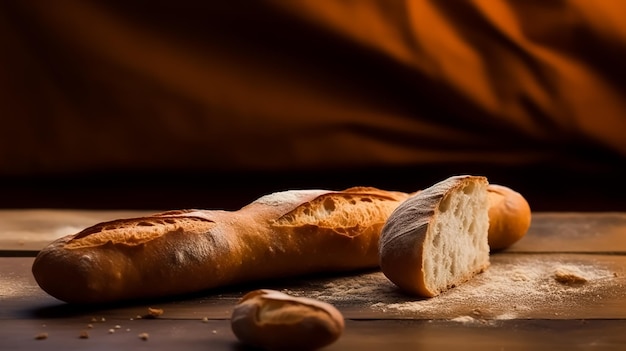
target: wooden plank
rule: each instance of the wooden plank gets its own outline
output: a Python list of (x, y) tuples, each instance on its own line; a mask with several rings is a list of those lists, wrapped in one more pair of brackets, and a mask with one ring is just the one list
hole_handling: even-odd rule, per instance
[[(69, 306), (45, 294), (37, 285), (30, 271), (33, 258), (0, 258), (0, 319), (57, 318), (72, 316), (91, 317), (95, 315), (110, 318), (127, 319), (145, 312), (150, 305), (165, 309), (167, 318), (178, 319), (228, 319), (236, 302), (245, 292), (259, 288), (278, 289), (297, 296), (306, 296), (329, 302), (336, 306), (350, 319), (442, 319), (469, 318), (489, 320), (528, 319), (598, 319), (607, 318), (626, 319), (626, 256), (616, 255), (550, 254), (520, 254), (505, 253), (492, 255), (492, 265), (487, 271), (470, 281), (432, 299), (421, 299), (404, 295), (379, 271), (363, 272), (359, 274), (313, 277), (259, 283), (213, 290), (189, 296), (111, 306), (99, 306), (92, 308)], [(563, 284), (556, 281), (554, 274), (559, 269), (569, 271), (587, 280), (580, 284)]]
[[(68, 319), (0, 321), (0, 343), (2, 350), (104, 350), (233, 350), (237, 343), (228, 321), (217, 321), (155, 320), (118, 320), (112, 319), (99, 322), (94, 322), (84, 319), (74, 318)], [(88, 338), (80, 338), (81, 333), (87, 333)], [(37, 339), (37, 336), (46, 335), (46, 339)], [(146, 335), (147, 339), (142, 339), (140, 335)]]
[(37, 251), (52, 241), (62, 236), (76, 233), (85, 228), (100, 222), (114, 219), (141, 216), (151, 214), (157, 211), (104, 210), (73, 210), (51, 209), (2, 209), (0, 213), (0, 250), (9, 251)]
[(455, 321), (380, 321), (359, 321), (347, 323), (346, 332), (329, 350), (415, 350), (426, 351), (457, 350), (483, 351), (489, 350), (565, 350), (589, 348), (611, 350), (623, 350), (626, 341), (626, 337), (621, 329), (626, 325), (624, 321), (608, 321), (602, 320), (588, 321), (538, 320), (494, 321), (487, 323), (471, 323)]
[[(626, 343), (626, 243), (626, 213), (535, 213), (529, 235), (508, 250), (491, 254), (492, 265), (487, 271), (468, 282), (432, 299), (419, 299), (402, 294), (378, 271), (260, 282), (165, 299), (101, 306), (74, 306), (65, 304), (48, 295), (38, 287), (31, 273), (32, 257), (0, 257), (0, 349), (15, 350), (61, 349), (66, 350), (165, 350), (180, 349), (243, 350), (230, 330), (229, 318), (236, 301), (249, 290), (260, 288), (278, 289), (297, 296), (306, 296), (330, 302), (346, 316), (346, 332), (339, 341), (326, 350), (438, 350), (447, 349), (480, 350), (523, 349), (544, 350), (589, 348), (621, 351)], [(131, 211), (106, 211), (42, 210), (20, 211), (0, 210), (0, 248), (14, 252), (35, 252), (51, 238), (62, 235), (74, 225), (73, 231), (104, 220), (148, 214), (153, 212)], [(557, 271), (568, 272), (587, 281), (583, 283), (562, 284), (554, 278)], [(164, 315), (156, 319), (136, 318), (146, 314), (148, 307), (164, 308)], [(35, 335), (48, 332), (48, 339), (35, 341)], [(89, 333), (89, 339), (78, 338), (83, 329)], [(138, 333), (149, 333), (149, 340), (140, 340)]]
[[(500, 350), (562, 350), (581, 349), (622, 350), (626, 342), (626, 320), (521, 320), (493, 321), (486, 323), (470, 323), (463, 321), (420, 320), (416, 321), (398, 320), (346, 320), (345, 330), (338, 341), (323, 349), (328, 351), (339, 350), (347, 351), (410, 350), (430, 351), (453, 350), (483, 351)], [(165, 319), (125, 321), (112, 320), (94, 324), (80, 319), (54, 319), (39, 321), (26, 320), (10, 321), (0, 321), (0, 343), (5, 350), (157, 350), (216, 350), (246, 350), (233, 334), (228, 320), (212, 320), (204, 322), (193, 320), (169, 320)], [(48, 338), (40, 340), (34, 338), (41, 333), (47, 333)], [(79, 337), (84, 330), (89, 334), (85, 340)], [(147, 340), (141, 340), (139, 333), (147, 333)]]
[(612, 253), (626, 253), (626, 213), (622, 212), (570, 213), (548, 212), (533, 213), (531, 225), (526, 236), (505, 251), (510, 252), (589, 252)]

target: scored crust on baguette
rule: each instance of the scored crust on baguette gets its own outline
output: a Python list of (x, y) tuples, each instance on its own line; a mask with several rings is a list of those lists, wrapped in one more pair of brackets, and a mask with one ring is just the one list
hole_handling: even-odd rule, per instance
[[(338, 234), (350, 236), (358, 236), (371, 225), (372, 218), (376, 218), (380, 212), (390, 213), (399, 205), (394, 200), (406, 198), (408, 196), (402, 193), (384, 192), (373, 188), (358, 187), (347, 189), (341, 193), (333, 193), (323, 194), (285, 214), (273, 222), (273, 226), (298, 226), (304, 228), (308, 226), (314, 226), (316, 230), (329, 229)], [(376, 193), (380, 196), (370, 196)]]
[(392, 212), (381, 232), (380, 245), (380, 265), (384, 275), (402, 290), (408, 293), (426, 297), (433, 297), (470, 279), (487, 268), (489, 264), (488, 230), (489, 226), (487, 192), (488, 180), (484, 177), (464, 175), (450, 177), (414, 195), (405, 201)]
[(39, 286), (49, 294), (63, 301), (75, 303), (100, 303), (186, 294), (228, 285), (307, 274), (373, 268), (378, 267), (378, 244), (381, 229), (390, 213), (409, 196), (408, 194), (365, 187), (356, 187), (341, 191), (319, 190), (289, 190), (264, 196), (236, 211), (212, 210), (176, 210), (139, 218), (120, 219), (94, 225), (78, 233), (55, 240), (40, 251), (34, 261), (32, 271)]
[[(172, 215), (158, 214), (153, 216), (149, 217), (110, 221), (95, 225), (80, 232), (65, 244), (65, 248), (70, 249), (74, 249), (99, 246), (107, 244), (117, 244), (131, 246), (143, 244), (171, 232), (179, 230), (184, 230), (189, 234), (202, 234), (216, 224), (212, 221), (204, 218), (190, 216), (186, 217), (169, 217)], [(124, 238), (123, 242), (118, 239)]]

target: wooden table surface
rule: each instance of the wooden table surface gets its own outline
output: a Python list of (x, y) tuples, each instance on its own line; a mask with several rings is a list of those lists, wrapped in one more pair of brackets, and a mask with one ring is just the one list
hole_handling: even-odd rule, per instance
[[(535, 213), (528, 235), (506, 251), (492, 253), (490, 269), (471, 281), (432, 299), (419, 299), (401, 294), (379, 271), (364, 271), (351, 274), (318, 276), (222, 288), (198, 294), (161, 300), (93, 307), (68, 305), (48, 295), (38, 287), (30, 270), (36, 252), (51, 240), (104, 220), (148, 214), (152, 211), (8, 210), (0, 210), (0, 350), (247, 350), (236, 339), (230, 329), (230, 315), (237, 300), (248, 291), (259, 288), (271, 288), (299, 296), (306, 296), (332, 303), (344, 314), (346, 329), (340, 339), (325, 350), (584, 350), (626, 350), (626, 213), (616, 212), (592, 213)], [(163, 315), (152, 319), (144, 318), (150, 307), (163, 309)], [(560, 282), (562, 276), (578, 278), (579, 282)], [(45, 333), (48, 338), (36, 339)], [(139, 338), (144, 332), (148, 339)]]

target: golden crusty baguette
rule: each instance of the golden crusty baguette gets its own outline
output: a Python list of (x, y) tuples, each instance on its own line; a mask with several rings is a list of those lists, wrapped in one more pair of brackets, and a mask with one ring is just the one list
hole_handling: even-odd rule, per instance
[(102, 303), (136, 299), (153, 298), (196, 292), (232, 284), (315, 273), (344, 271), (378, 267), (378, 242), (381, 229), (389, 215), (409, 194), (366, 187), (355, 187), (341, 191), (317, 190), (290, 190), (264, 196), (236, 211), (210, 210), (191, 210), (171, 211), (140, 218), (121, 219), (98, 224), (54, 241), (39, 252), (32, 266), (32, 273), (41, 288), (56, 299), (71, 303)]

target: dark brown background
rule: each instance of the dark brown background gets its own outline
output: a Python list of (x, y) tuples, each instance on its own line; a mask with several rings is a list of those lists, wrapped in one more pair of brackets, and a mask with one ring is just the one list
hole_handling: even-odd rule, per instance
[(620, 14), (626, 11), (623, 1), (581, 2), (466, 1), (462, 4), (440, 1), (401, 1), (325, 2), (313, 1), (209, 2), (189, 0), (175, 2), (123, 2), (62, 0), (54, 2), (3, 1), (0, 5), (0, 181), (0, 208), (54, 207), (59, 208), (238, 208), (266, 193), (295, 188), (344, 188), (361, 185), (413, 192), (454, 174), (478, 174), (522, 192), (536, 211), (608, 211), (625, 209), (626, 106), (624, 102), (626, 35)]

